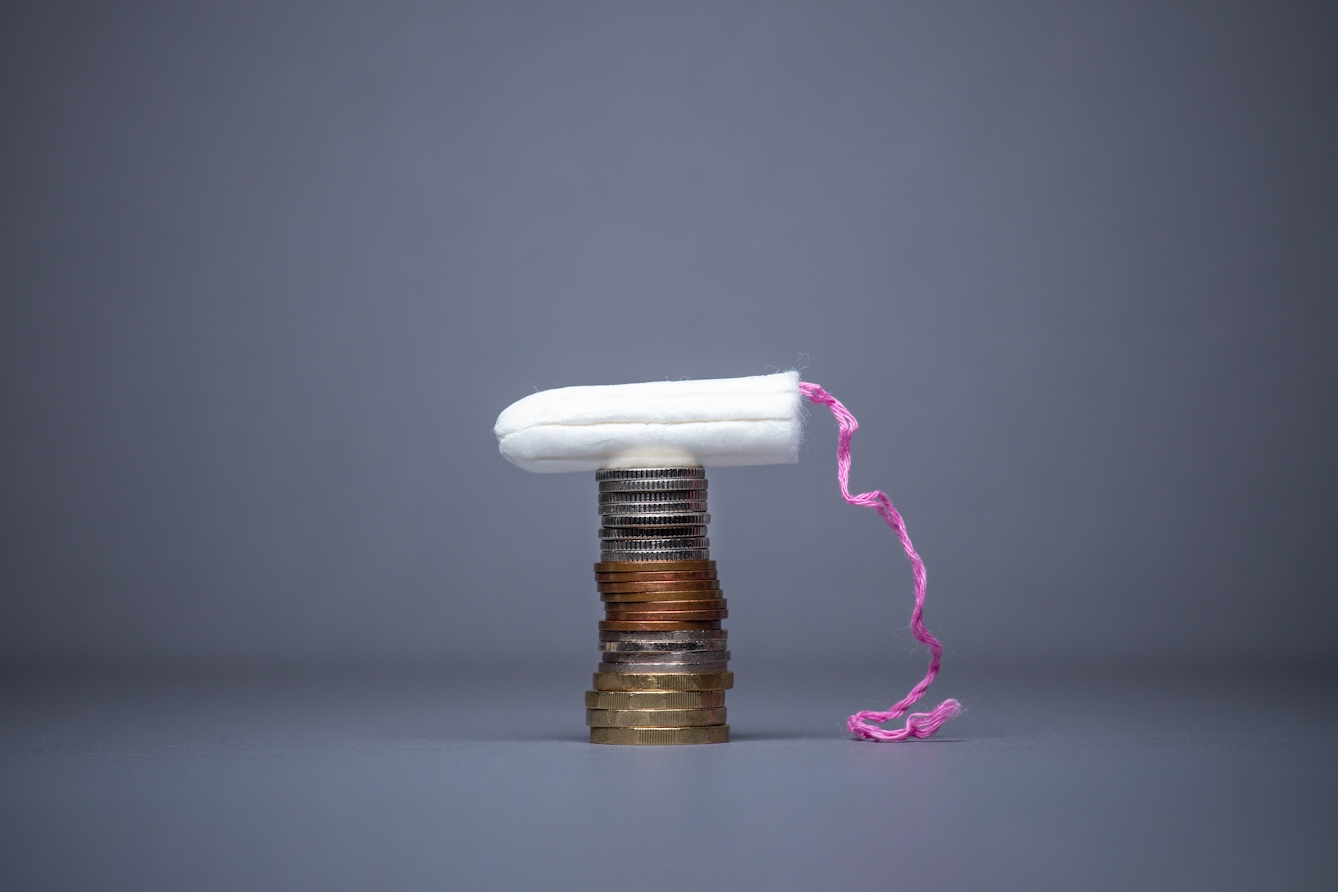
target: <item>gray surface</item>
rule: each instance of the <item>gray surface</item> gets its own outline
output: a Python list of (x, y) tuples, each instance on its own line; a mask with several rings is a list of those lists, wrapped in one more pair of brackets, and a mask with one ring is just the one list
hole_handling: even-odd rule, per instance
[[(1129, 673), (1128, 665), (1338, 657), (1334, 562), (1338, 487), (1338, 251), (1338, 28), (1327, 4), (945, 3), (939, 4), (242, 2), (4, 3), (0, 26), (0, 658), (55, 667), (11, 672), (0, 687), (0, 884), (7, 888), (187, 889), (552, 888), (1333, 889), (1335, 703), (1331, 673)], [(604, 750), (581, 743), (582, 694), (594, 665), (596, 488), (592, 475), (528, 476), (499, 459), (489, 429), (501, 408), (538, 387), (751, 374), (796, 364), (860, 417), (853, 485), (891, 492), (930, 569), (929, 624), (946, 641), (948, 673), (934, 692), (969, 704), (944, 740), (887, 748), (842, 740), (844, 714), (896, 698), (922, 666), (918, 654), (889, 677), (832, 674), (831, 665), (906, 649), (910, 574), (878, 518), (842, 505), (833, 486), (833, 424), (816, 415), (799, 466), (713, 472), (711, 541), (730, 600), (735, 744), (687, 750)], [(266, 662), (467, 664), (526, 654), (532, 674), (264, 672)], [(237, 671), (78, 675), (74, 665), (180, 661), (239, 665)], [(1020, 658), (1051, 661), (1046, 673), (1008, 675), (997, 668)], [(1086, 676), (1069, 668), (1074, 658), (1125, 667)], [(829, 668), (802, 684), (786, 674), (805, 664)]]
[[(1338, 538), (1337, 352), (1338, 136), (1332, 3), (680, 3), (227, 2), (5, 2), (0, 16), (0, 652), (17, 658), (486, 659), (501, 633), (521, 650), (579, 660), (594, 613), (587, 576), (597, 553), (594, 480), (527, 475), (499, 460), (489, 429), (501, 408), (538, 387), (762, 373), (809, 356), (806, 376), (833, 391), (859, 416), (854, 485), (887, 490), (904, 511), (931, 572), (929, 619), (956, 657), (1338, 656), (1333, 542)], [(711, 476), (712, 538), (740, 638), (758, 656), (881, 653), (888, 627), (903, 625), (910, 576), (876, 517), (842, 506), (834, 489), (833, 423), (816, 415), (799, 467), (725, 470)]]
[(11, 889), (644, 889), (892, 889), (1332, 889), (1338, 882), (1338, 679), (1331, 670), (1254, 669), (952, 673), (933, 692), (963, 698), (969, 711), (933, 741), (901, 745), (861, 744), (842, 738), (847, 709), (882, 704), (903, 681), (872, 673), (781, 674), (744, 669), (727, 701), (736, 742), (709, 748), (611, 748), (582, 743), (584, 670), (548, 667), (502, 679), (483, 672), (318, 673), (9, 674), (0, 689), (0, 872)]

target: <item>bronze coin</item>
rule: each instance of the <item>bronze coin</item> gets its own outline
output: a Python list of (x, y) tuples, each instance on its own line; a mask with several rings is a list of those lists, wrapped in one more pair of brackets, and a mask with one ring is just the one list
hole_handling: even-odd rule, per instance
[(727, 607), (726, 598), (716, 599), (696, 599), (676, 601), (624, 602), (605, 602), (605, 608), (610, 613), (632, 613), (719, 610)]
[(683, 561), (625, 561), (595, 562), (594, 567), (595, 573), (640, 572), (698, 570), (716, 570), (716, 564), (715, 560), (687, 560)]
[(725, 608), (715, 610), (649, 612), (616, 612), (610, 611), (606, 613), (608, 620), (613, 621), (658, 622), (697, 621), (722, 620), (728, 617), (728, 612)]
[(660, 571), (616, 573), (595, 573), (597, 582), (648, 582), (682, 580), (708, 580), (717, 578), (717, 570), (700, 570), (696, 571)]
[(623, 631), (627, 632), (648, 631), (719, 630), (721, 626), (719, 621), (599, 621), (599, 631)]
[(653, 611), (608, 611), (605, 615), (605, 620), (631, 622), (666, 622), (719, 620), (728, 618), (727, 608), (714, 608), (699, 610)]
[(723, 598), (723, 590), (714, 590), (649, 592), (611, 593), (600, 593), (601, 600), (607, 603), (636, 603), (660, 601), (696, 600), (713, 600)]
[(597, 583), (597, 590), (601, 592), (618, 593), (636, 592), (718, 590), (720, 587), (719, 580), (691, 580), (640, 582)]

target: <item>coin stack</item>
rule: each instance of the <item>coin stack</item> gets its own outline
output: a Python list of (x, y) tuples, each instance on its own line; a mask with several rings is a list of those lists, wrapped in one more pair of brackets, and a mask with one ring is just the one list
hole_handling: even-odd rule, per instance
[(587, 720), (594, 744), (691, 744), (728, 742), (729, 734), (724, 703), (725, 690), (733, 686), (733, 673), (728, 671), (727, 632), (720, 627), (727, 612), (714, 561), (710, 560), (704, 468), (678, 468), (598, 470), (599, 491), (601, 562), (595, 564), (596, 584), (606, 608), (606, 619), (599, 624), (602, 661), (594, 678), (594, 690), (586, 692)]

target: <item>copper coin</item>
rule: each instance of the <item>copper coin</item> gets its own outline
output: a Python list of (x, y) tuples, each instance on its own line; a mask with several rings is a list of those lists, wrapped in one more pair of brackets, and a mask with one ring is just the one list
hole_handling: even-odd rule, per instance
[(618, 574), (618, 578), (597, 578), (601, 576), (609, 576), (613, 574), (597, 574), (596, 582), (601, 588), (622, 586), (627, 587), (652, 588), (673, 585), (681, 585), (689, 589), (719, 585), (719, 579), (714, 570), (709, 572), (712, 575), (701, 578), (679, 578), (675, 576), (659, 574), (638, 574), (640, 579), (629, 574)]
[(662, 570), (671, 571), (716, 570), (716, 564), (715, 560), (692, 560), (676, 561), (669, 560), (665, 561), (613, 561), (595, 562), (594, 567), (595, 573), (644, 572), (653, 572)]
[[(717, 607), (685, 608), (678, 608), (671, 610), (645, 609), (606, 609), (605, 619), (621, 621), (693, 621), (723, 619), (728, 617), (727, 607), (715, 606)], [(621, 608), (623, 605), (612, 605)]]
[(613, 621), (599, 621), (599, 631), (624, 631), (628, 632), (645, 631), (713, 630), (721, 629), (720, 621)]
[(601, 600), (607, 603), (635, 603), (659, 601), (698, 600), (711, 600), (724, 597), (721, 589), (713, 590), (681, 591), (649, 592), (609, 593), (600, 593)]
[(663, 571), (612, 573), (595, 573), (596, 581), (601, 583), (636, 582), (650, 582), (684, 580), (712, 580), (718, 578), (716, 570), (698, 570), (696, 571)]
[(607, 582), (597, 583), (598, 592), (619, 593), (673, 591), (719, 590), (720, 586), (719, 580), (712, 580), (680, 580), (647, 582)]
[(618, 584), (605, 584), (596, 586), (601, 596), (644, 595), (651, 599), (663, 593), (676, 592), (687, 592), (683, 597), (710, 597), (712, 593), (722, 590), (717, 580), (709, 581), (687, 581), (688, 583), (697, 582), (710, 583), (702, 585), (671, 583), (649, 587), (644, 585)]
[(683, 621), (688, 622), (722, 620), (728, 617), (728, 612), (725, 608), (715, 610), (648, 612), (606, 612), (606, 617), (611, 621), (660, 622), (672, 622)]
[(698, 599), (671, 601), (629, 602), (605, 602), (605, 609), (610, 613), (632, 613), (719, 610), (727, 607), (726, 598), (716, 598), (714, 599)]
[(728, 618), (728, 610), (715, 610), (711, 611), (698, 611), (692, 612), (686, 611), (659, 613), (631, 614), (606, 614), (606, 620), (613, 622), (628, 622), (647, 623), (719, 621)]

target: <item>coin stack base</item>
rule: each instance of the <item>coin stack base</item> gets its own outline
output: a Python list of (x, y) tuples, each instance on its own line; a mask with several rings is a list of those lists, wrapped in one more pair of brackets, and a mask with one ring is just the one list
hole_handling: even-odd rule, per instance
[(585, 700), (591, 742), (618, 745), (671, 745), (721, 743), (729, 741), (724, 692), (733, 686), (733, 673), (728, 671), (727, 634), (720, 624), (729, 615), (707, 540), (706, 479), (702, 468), (610, 469), (597, 472), (603, 523), (599, 534), (602, 560), (595, 565), (596, 582), (607, 616), (599, 625), (601, 661)]

